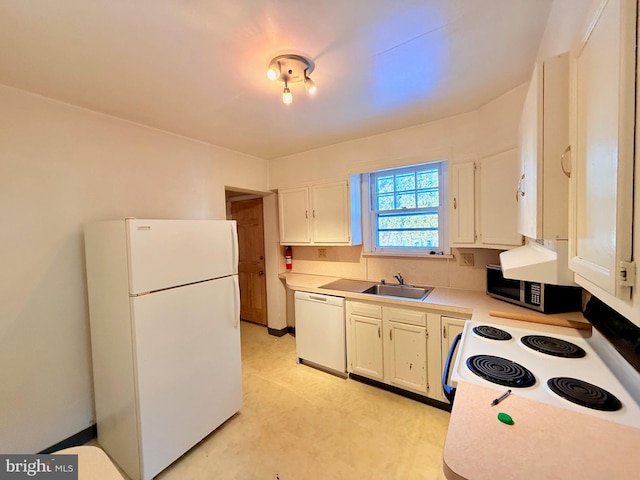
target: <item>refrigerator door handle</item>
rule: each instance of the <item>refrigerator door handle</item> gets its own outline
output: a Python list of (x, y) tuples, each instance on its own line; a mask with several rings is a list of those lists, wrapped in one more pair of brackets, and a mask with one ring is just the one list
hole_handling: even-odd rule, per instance
[(238, 260), (239, 262), (238, 253), (238, 239), (236, 231), (236, 227), (235, 229), (233, 224), (232, 226), (231, 224), (230, 231), (232, 239), (232, 260), (233, 272), (234, 274), (238, 273)]
[(238, 328), (239, 324), (240, 316), (240, 292), (238, 278), (236, 275), (233, 282), (234, 288), (234, 301), (233, 299), (234, 307), (234, 328)]

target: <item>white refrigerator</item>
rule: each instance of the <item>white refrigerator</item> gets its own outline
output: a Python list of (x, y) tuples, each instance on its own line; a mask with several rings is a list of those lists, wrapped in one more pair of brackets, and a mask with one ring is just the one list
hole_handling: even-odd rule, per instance
[(98, 443), (132, 480), (151, 479), (238, 411), (242, 400), (239, 315), (240, 305), (237, 271), (238, 257), (236, 226), (235, 221), (126, 219), (93, 223), (85, 226), (85, 245)]

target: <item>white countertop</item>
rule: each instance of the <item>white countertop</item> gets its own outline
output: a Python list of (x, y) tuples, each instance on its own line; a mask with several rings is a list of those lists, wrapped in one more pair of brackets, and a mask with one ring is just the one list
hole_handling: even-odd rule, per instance
[[(455, 401), (451, 415), (443, 457), (445, 476), (451, 480), (512, 480), (528, 479), (535, 480), (568, 479), (600, 480), (604, 479), (629, 480), (637, 478), (640, 470), (640, 458), (636, 450), (640, 442), (640, 429), (627, 426), (524, 398), (518, 395), (511, 395), (496, 407), (491, 407), (490, 403), (496, 396), (496, 390), (465, 382), (458, 382)], [(513, 418), (514, 425), (506, 425), (497, 420), (498, 412), (505, 412)]]
[[(405, 306), (426, 308), (444, 314), (456, 314), (457, 317), (495, 323), (498, 318), (489, 316), (489, 311), (498, 311), (525, 314), (534, 314), (538, 312), (496, 299), (481, 291), (466, 290), (440, 287), (435, 287), (424, 300), (419, 300), (398, 298), (320, 288), (321, 286), (339, 279), (332, 277), (302, 274), (286, 272), (279, 275), (286, 283), (287, 287), (291, 289), (340, 296), (348, 299), (380, 302)], [(580, 312), (568, 312), (549, 316), (569, 319), (574, 321), (587, 322)], [(375, 285), (378, 281), (362, 281)], [(540, 327), (540, 329), (548, 330), (549, 326), (545, 325)], [(530, 324), (534, 329), (538, 328), (535, 324)]]

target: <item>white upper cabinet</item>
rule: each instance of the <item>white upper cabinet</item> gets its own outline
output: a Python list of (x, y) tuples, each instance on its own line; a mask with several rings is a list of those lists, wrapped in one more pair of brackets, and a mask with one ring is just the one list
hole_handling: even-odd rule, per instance
[(522, 246), (523, 237), (517, 232), (518, 204), (512, 187), (515, 183), (518, 176), (518, 152), (516, 148), (484, 158), (480, 162), (480, 233), (481, 243), (486, 246)]
[(630, 298), (635, 269), (632, 260), (634, 139), (636, 98), (635, 82), (637, 2), (633, 0), (603, 0), (583, 36), (581, 44), (572, 52), (571, 79), (571, 126), (573, 163), (571, 181), (569, 268), (575, 272), (576, 282), (598, 297), (616, 308)]
[(522, 245), (522, 237), (517, 231), (517, 205), (513, 189), (514, 183), (519, 171), (517, 155), (517, 150), (513, 149), (506, 152), (485, 157), (478, 162), (468, 162), (450, 165), (449, 205), (451, 245), (455, 247), (505, 248)]
[(450, 232), (452, 245), (474, 244), (476, 240), (475, 213), (475, 171), (476, 167), (475, 162), (466, 162), (468, 163), (454, 164), (450, 165), (450, 183), (449, 187), (450, 197)]
[(563, 155), (569, 145), (569, 54), (563, 54), (538, 63), (535, 67), (526, 96), (519, 129), (520, 173), (517, 183), (518, 219), (518, 231), (523, 235), (535, 239), (559, 240), (568, 238), (568, 192), (569, 188), (568, 167), (564, 162), (568, 160), (567, 155)]
[(308, 187), (302, 187), (278, 191), (280, 242), (282, 243), (291, 244), (309, 243), (311, 238), (310, 233), (309, 210), (309, 191)]
[(315, 243), (330, 242), (343, 242), (348, 243), (350, 235), (350, 219), (349, 194), (347, 182), (338, 182), (313, 186), (310, 188), (312, 231), (312, 238)]
[(361, 237), (359, 180), (358, 176), (353, 176), (352, 181), (342, 181), (318, 184), (289, 189), (283, 189), (278, 191), (280, 243), (284, 245), (356, 245), (361, 243)]

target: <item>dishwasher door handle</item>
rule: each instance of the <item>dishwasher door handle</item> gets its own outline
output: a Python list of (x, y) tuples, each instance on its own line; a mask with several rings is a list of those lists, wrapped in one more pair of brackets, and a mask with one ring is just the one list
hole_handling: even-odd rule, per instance
[(327, 297), (323, 296), (318, 296), (310, 295), (307, 297), (309, 301), (316, 301), (325, 303), (328, 301)]

